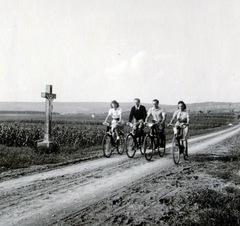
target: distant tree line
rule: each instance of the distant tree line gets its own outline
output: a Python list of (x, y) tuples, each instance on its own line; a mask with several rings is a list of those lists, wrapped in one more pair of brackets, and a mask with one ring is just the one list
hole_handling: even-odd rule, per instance
[[(45, 111), (12, 111), (2, 110), (1, 112), (0, 110), (0, 114), (45, 114)], [(59, 113), (54, 112), (51, 114), (55, 115), (59, 115)]]

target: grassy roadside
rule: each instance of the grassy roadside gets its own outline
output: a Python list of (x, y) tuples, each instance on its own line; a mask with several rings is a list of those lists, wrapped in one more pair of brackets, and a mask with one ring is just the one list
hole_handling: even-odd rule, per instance
[(133, 226), (142, 225), (183, 226), (199, 226), (203, 225), (208, 226), (218, 225), (227, 226), (236, 226), (240, 225), (239, 215), (240, 217), (240, 134), (235, 136), (211, 147), (196, 154), (192, 154), (190, 149), (190, 158), (188, 162), (181, 159), (180, 165), (176, 165), (142, 180), (134, 182), (131, 186), (125, 187), (110, 197), (105, 199), (77, 215), (76, 220), (79, 224), (94, 225), (129, 225)]
[(180, 166), (179, 176), (177, 180), (179, 183), (179, 188), (178, 192), (172, 196), (173, 202), (168, 204), (174, 206), (178, 205), (180, 207), (179, 211), (167, 212), (169, 219), (165, 222), (169, 225), (240, 225), (240, 155), (240, 133), (238, 135), (219, 144), (215, 145), (201, 153), (192, 155), (190, 164), (184, 163)]
[(88, 148), (82, 149), (76, 149), (69, 147), (65, 147), (60, 150), (62, 151), (50, 153), (46, 151), (39, 152), (39, 151), (29, 147), (8, 147), (1, 145), (0, 148), (0, 173), (11, 169), (15, 169), (28, 168), (32, 166), (50, 165), (54, 166), (71, 164), (71, 163), (83, 161), (83, 160), (96, 158), (102, 156), (101, 146), (96, 146)]

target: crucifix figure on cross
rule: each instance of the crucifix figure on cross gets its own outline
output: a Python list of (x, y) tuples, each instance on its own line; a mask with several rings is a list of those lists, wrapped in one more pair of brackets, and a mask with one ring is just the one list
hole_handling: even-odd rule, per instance
[(51, 130), (52, 112), (53, 108), (52, 103), (55, 98), (56, 100), (56, 94), (53, 94), (52, 91), (52, 85), (46, 85), (46, 91), (45, 93), (41, 93), (41, 97), (45, 98), (45, 122), (44, 135), (44, 139), (43, 141), (38, 143), (38, 146), (45, 146), (50, 147), (51, 143), (52, 145), (51, 138)]

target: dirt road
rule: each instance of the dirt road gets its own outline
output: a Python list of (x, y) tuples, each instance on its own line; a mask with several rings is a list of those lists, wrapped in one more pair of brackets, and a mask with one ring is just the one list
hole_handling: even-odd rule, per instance
[[(162, 158), (156, 155), (151, 162), (147, 162), (143, 156), (139, 153), (131, 160), (124, 154), (123, 156), (115, 155), (108, 159), (104, 158), (64, 167), (46, 172), (39, 172), (32, 175), (9, 179), (0, 183), (0, 224), (5, 226), (8, 225), (83, 225), (83, 219), (77, 219), (81, 211), (89, 212), (101, 204), (101, 200), (115, 196), (116, 192), (137, 182), (141, 184), (142, 179), (150, 175), (156, 175), (174, 165), (168, 144), (167, 146), (166, 155)], [(210, 134), (189, 139), (189, 154), (191, 159), (191, 154), (205, 149), (240, 132), (239, 126), (235, 126), (223, 131)], [(165, 194), (173, 191), (165, 186), (161, 191)], [(93, 225), (103, 225), (103, 222), (97, 221)], [(121, 202), (121, 199), (116, 198), (115, 202)]]

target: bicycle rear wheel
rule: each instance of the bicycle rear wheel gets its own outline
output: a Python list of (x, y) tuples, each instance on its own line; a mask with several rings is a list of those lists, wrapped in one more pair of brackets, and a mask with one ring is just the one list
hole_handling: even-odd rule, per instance
[(103, 147), (103, 153), (105, 157), (109, 158), (111, 156), (112, 152), (112, 138), (111, 136), (106, 134), (107, 135), (104, 135), (102, 143)]
[(126, 143), (125, 141), (126, 147), (126, 151), (127, 155), (129, 158), (133, 158), (136, 152), (136, 144), (134, 140), (134, 138), (132, 134), (129, 134), (126, 138)]
[(172, 141), (172, 148), (173, 160), (175, 164), (178, 164), (180, 159), (180, 149), (179, 145), (180, 145), (177, 138), (175, 136)]
[(166, 143), (166, 137), (165, 134), (163, 138), (161, 138), (162, 140), (162, 144), (163, 145), (159, 146), (158, 151), (160, 157), (163, 157), (165, 153)]
[(144, 155), (146, 159), (146, 160), (150, 161), (153, 155), (154, 147), (154, 143), (152, 137), (149, 135), (147, 135), (144, 140), (144, 145), (143, 143), (144, 151)]
[(125, 142), (124, 135), (122, 134), (120, 134), (120, 138), (117, 145), (117, 152), (121, 155), (122, 155), (124, 151), (125, 145), (124, 146)]

